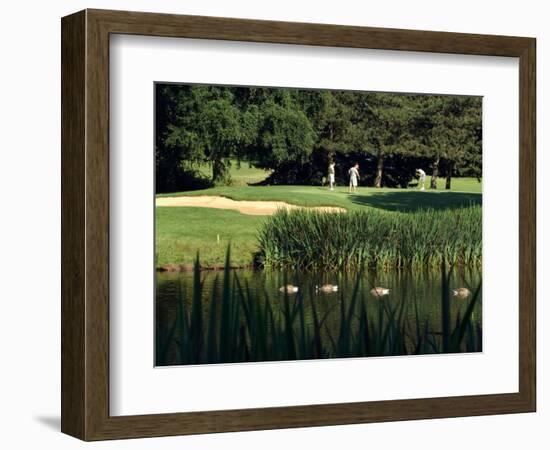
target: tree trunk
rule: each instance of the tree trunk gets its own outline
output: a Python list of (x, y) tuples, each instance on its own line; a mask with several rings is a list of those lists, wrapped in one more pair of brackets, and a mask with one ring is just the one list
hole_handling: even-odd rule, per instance
[(334, 149), (330, 148), (327, 148), (326, 151), (326, 163), (329, 164), (335, 161), (335, 153)]
[(383, 155), (380, 151), (378, 154), (376, 173), (375, 181), (374, 182), (374, 186), (377, 188), (381, 188), (382, 182), (383, 168), (384, 160)]
[(334, 136), (333, 127), (332, 123), (330, 124), (329, 125), (329, 140), (330, 144), (328, 146), (326, 150), (327, 158), (327, 164), (328, 164), (334, 160)]
[(450, 190), (451, 188), (451, 183), (452, 173), (454, 169), (454, 162), (452, 162), (451, 164), (450, 162), (446, 175), (446, 183), (445, 188), (446, 190)]
[(437, 180), (439, 173), (439, 163), (440, 159), (438, 155), (434, 160), (432, 167), (432, 175), (430, 183), (430, 188), (433, 189), (437, 189)]
[(222, 159), (221, 158), (217, 158), (212, 160), (212, 178), (214, 183), (218, 183), (225, 182), (226, 180), (226, 170), (225, 165)]

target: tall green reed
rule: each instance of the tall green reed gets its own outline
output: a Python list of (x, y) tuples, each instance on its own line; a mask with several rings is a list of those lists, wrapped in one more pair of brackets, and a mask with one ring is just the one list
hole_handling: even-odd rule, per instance
[(298, 268), (310, 270), (356, 270), (361, 267), (390, 268), (439, 268), (444, 260), (450, 265), (461, 266), (480, 266), (482, 255), (482, 213), (481, 206), (477, 205), (458, 209), (438, 210), (421, 210), (409, 213), (389, 213), (372, 209), (338, 214), (320, 211), (296, 210), (282, 210), (267, 219), (258, 236), (260, 250), (259, 261), (267, 268)]
[[(343, 289), (334, 295), (334, 303), (330, 309), (321, 310), (314, 286), (304, 287), (295, 295), (284, 294), (274, 298), (266, 292), (251, 291), (246, 282), (242, 282), (236, 272), (230, 270), (230, 253), (228, 249), (222, 280), (216, 275), (210, 298), (206, 298), (198, 256), (195, 263), (192, 292), (189, 299), (183, 291), (178, 292), (177, 308), (172, 322), (163, 329), (157, 327), (156, 346), (156, 365), (177, 365), (357, 357), (441, 353), (473, 352), (482, 351), (482, 334), (481, 321), (474, 316), (475, 305), (480, 301), (480, 286), (476, 288), (463, 313), (459, 311), (453, 321), (451, 317), (450, 302), (455, 301), (450, 297), (449, 274), (446, 264), (442, 262), (441, 321), (439, 325), (421, 321), (418, 304), (421, 299), (407, 297), (405, 293), (397, 299), (365, 297), (365, 277), (361, 271), (356, 273), (351, 295), (346, 295)], [(409, 308), (413, 308), (414, 314), (408, 314)]]

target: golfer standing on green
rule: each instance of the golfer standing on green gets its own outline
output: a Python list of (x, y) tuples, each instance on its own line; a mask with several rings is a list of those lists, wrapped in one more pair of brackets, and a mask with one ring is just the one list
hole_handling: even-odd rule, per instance
[(352, 167), (350, 168), (348, 172), (350, 177), (349, 192), (349, 193), (356, 192), (359, 176), (359, 164), (357, 163)]
[(335, 178), (335, 162), (330, 162), (329, 164), (328, 171), (328, 175), (330, 190), (332, 191), (334, 190)]

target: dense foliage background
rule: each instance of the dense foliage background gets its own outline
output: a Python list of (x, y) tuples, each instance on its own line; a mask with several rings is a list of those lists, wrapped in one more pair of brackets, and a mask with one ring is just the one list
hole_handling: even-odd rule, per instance
[[(440, 175), (447, 178), (446, 188), (450, 188), (452, 176), (482, 176), (482, 142), (481, 97), (333, 91), (304, 89), (156, 84), (156, 192), (170, 192), (230, 183), (228, 167), (233, 163), (246, 163), (258, 168), (272, 170), (264, 184), (321, 184), (326, 176), (329, 162), (336, 161), (336, 178), (339, 183), (346, 183), (348, 168), (356, 162), (360, 164), (361, 184), (370, 186), (407, 187), (415, 177), (415, 168), (423, 168), (431, 177), (431, 187), (436, 188), (435, 181)], [(196, 169), (206, 164), (211, 166), (211, 177), (206, 177)]]

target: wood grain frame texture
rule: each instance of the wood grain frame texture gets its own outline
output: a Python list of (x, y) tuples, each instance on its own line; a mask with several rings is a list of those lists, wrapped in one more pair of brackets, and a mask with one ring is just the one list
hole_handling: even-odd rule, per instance
[[(526, 412), (536, 410), (536, 247), (536, 79), (536, 40), (532, 38), (281, 22), (99, 10), (84, 10), (62, 19), (62, 393), (61, 428), (63, 432), (84, 440), (98, 440), (361, 423)], [(109, 35), (115, 33), (141, 35), (393, 50), (515, 57), (519, 58), (519, 150), (521, 183), (519, 187), (519, 239), (520, 243), (519, 276), (519, 392), (502, 394), (280, 407), (253, 409), (126, 416), (109, 416)]]

